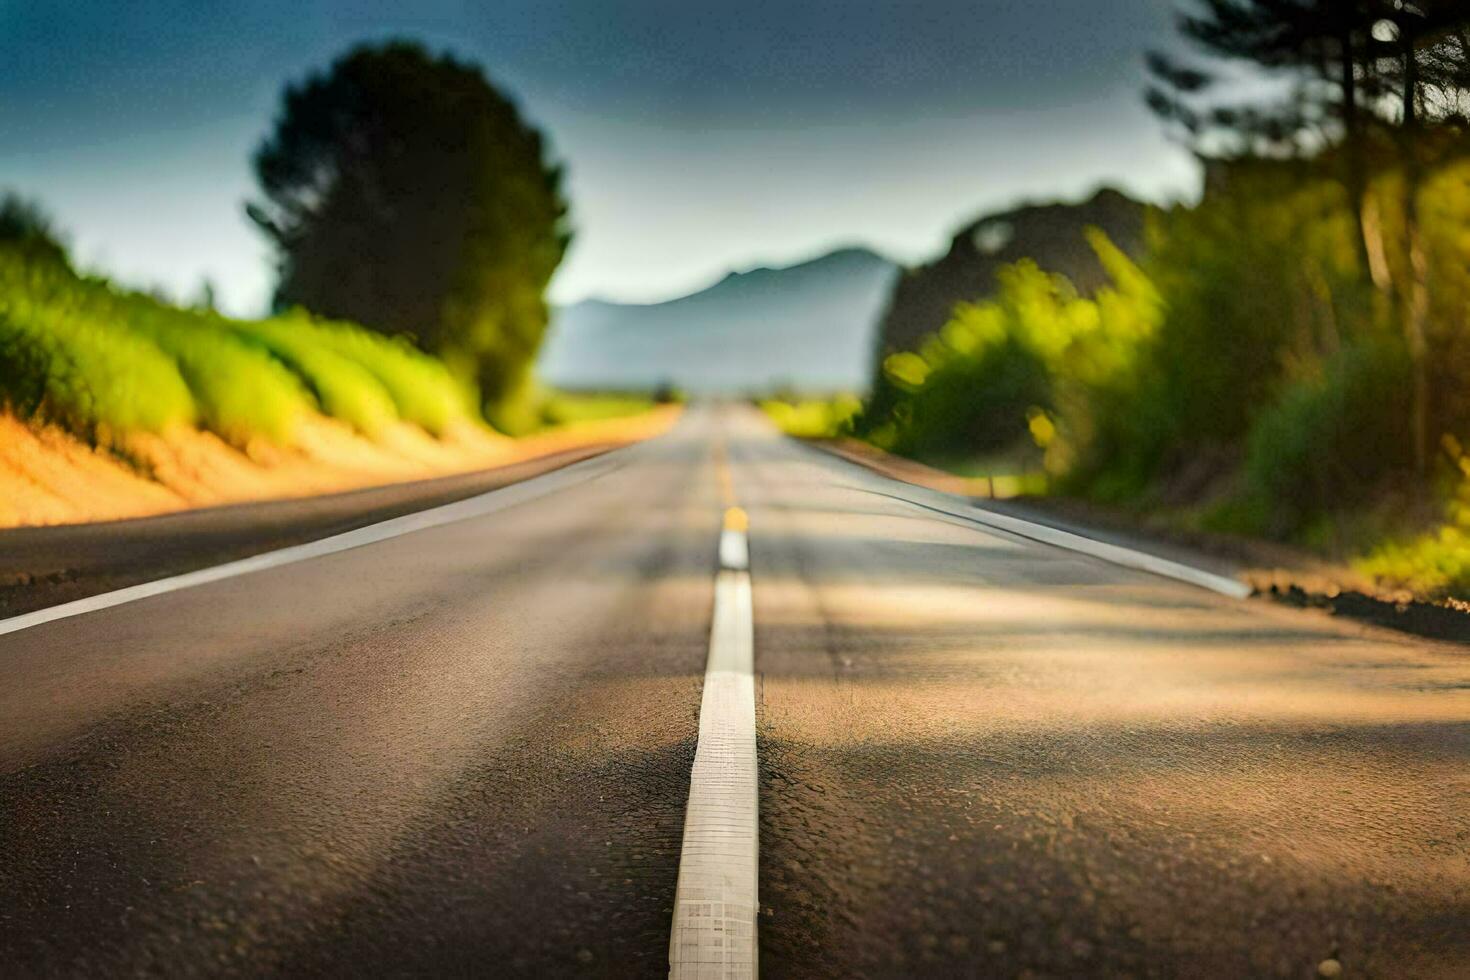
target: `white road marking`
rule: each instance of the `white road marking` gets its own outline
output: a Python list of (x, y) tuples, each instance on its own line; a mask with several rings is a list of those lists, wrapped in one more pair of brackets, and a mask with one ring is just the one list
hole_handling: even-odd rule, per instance
[(942, 512), (1031, 540), (1087, 555), (1109, 563), (1142, 571), (1183, 582), (1237, 599), (1245, 599), (1253, 593), (1251, 587), (1238, 580), (1144, 552), (1102, 541), (1035, 522), (977, 508), (967, 513), (957, 513), (943, 508), (931, 507)]
[[(845, 463), (874, 486), (881, 486), (885, 495), (924, 508), (987, 527), (1008, 532), (1019, 537), (1087, 555), (1112, 564), (1139, 570), (1190, 584), (1237, 599), (1244, 599), (1252, 594), (1252, 588), (1239, 580), (1120, 545), (1116, 545), (1040, 523), (983, 509), (956, 495), (908, 483), (877, 473), (843, 457), (805, 447), (824, 462), (837, 460)], [(893, 491), (897, 487), (904, 489), (902, 494)]]
[(431, 528), (483, 516), (550, 494), (568, 485), (597, 477), (621, 465), (600, 455), (530, 479), (449, 504), (409, 514), (303, 544), (258, 554), (247, 558), (88, 597), (0, 620), (1, 635), (159, 595), (336, 553)]
[(719, 544), (719, 559), (721, 567), (725, 569), (743, 571), (748, 569), (748, 546), (746, 534), (741, 531), (728, 528), (722, 531)]
[(675, 898), (669, 957), (671, 980), (753, 980), (757, 975), (758, 854), (756, 741), (753, 671), (753, 618), (751, 584), (747, 569), (748, 547), (741, 514), (739, 531), (728, 524), (720, 539), (721, 569), (717, 574), (713, 620)]

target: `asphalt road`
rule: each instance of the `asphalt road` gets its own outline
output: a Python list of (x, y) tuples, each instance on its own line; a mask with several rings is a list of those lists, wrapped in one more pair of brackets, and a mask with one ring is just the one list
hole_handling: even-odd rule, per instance
[(199, 975), (660, 975), (666, 972), (669, 926), (708, 641), (722, 500), (715, 460), (724, 446), (736, 497), (748, 513), (754, 609), (760, 824), (760, 968), (765, 977), (1318, 975), (1428, 977), (1470, 976), (1470, 654), (1259, 602), (1241, 602), (983, 528), (933, 509), (926, 494), (777, 437), (748, 410), (693, 410), (671, 434), (541, 477), (551, 489), (482, 517), (0, 636), (0, 967), (4, 976)]
[(0, 529), (0, 617), (5, 617), (315, 539), (483, 493), (537, 476), (614, 448), (612, 444), (592, 444), (480, 471), (315, 496), (206, 507), (141, 518), (84, 524)]

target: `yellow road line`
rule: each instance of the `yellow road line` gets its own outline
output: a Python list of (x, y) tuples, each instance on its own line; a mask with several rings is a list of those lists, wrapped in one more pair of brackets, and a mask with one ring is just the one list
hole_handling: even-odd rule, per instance
[(716, 442), (714, 450), (714, 458), (715, 476), (719, 492), (721, 506), (727, 509), (737, 506), (731, 470), (724, 442), (721, 440)]

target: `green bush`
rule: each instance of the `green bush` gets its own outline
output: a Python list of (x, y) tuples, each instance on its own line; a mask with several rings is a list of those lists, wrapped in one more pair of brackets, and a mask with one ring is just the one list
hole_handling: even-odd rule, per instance
[(138, 334), (146, 336), (174, 359), (195, 400), (201, 425), (240, 447), (259, 436), (281, 445), (290, 443), (299, 419), (316, 408), (315, 400), (299, 378), (285, 364), (235, 334), (221, 319), (136, 303), (126, 323)]
[(1269, 504), (1277, 532), (1295, 531), (1313, 515), (1342, 510), (1367, 498), (1386, 476), (1412, 464), (1409, 420), (1409, 369), (1407, 356), (1398, 345), (1382, 341), (1358, 343), (1324, 362), (1321, 372), (1291, 385), (1258, 416), (1248, 436), (1244, 470), (1248, 491)]
[(277, 320), (289, 332), (308, 338), (316, 346), (327, 349), (356, 363), (369, 372), (387, 393), (398, 416), (421, 427), (435, 435), (442, 435), (456, 424), (468, 418), (471, 399), (455, 380), (442, 362), (414, 348), (406, 339), (385, 337), (344, 323), (315, 320), (299, 311)]
[(656, 403), (654, 397), (635, 394), (602, 394), (543, 391), (540, 398), (539, 409), (542, 422), (548, 426), (553, 426), (620, 418), (641, 414), (652, 409)]
[(212, 313), (177, 308), (150, 296), (117, 289), (106, 281), (77, 275), (64, 264), (15, 245), (0, 245), (0, 402), (20, 415), (56, 421), (89, 439), (135, 431), (161, 431), (175, 424), (198, 424), (241, 446), (257, 438), (290, 445), (302, 417), (318, 409), (374, 437), (400, 418), (440, 435), (471, 415), (465, 396), (442, 363), (402, 342), (375, 335), (348, 324), (318, 322), (299, 314), (259, 321), (233, 321)]
[(990, 300), (958, 306), (950, 322), (916, 351), (894, 354), (885, 361), (883, 375), (853, 427), (857, 434), (895, 452), (927, 458), (957, 460), (1038, 443), (1032, 424), (1040, 411), (1047, 420), (1046, 450), (1050, 469), (1070, 468), (1090, 443), (1095, 427), (1093, 393), (1109, 390), (1134, 363), (1138, 347), (1153, 334), (1159, 315), (1159, 299), (1149, 279), (1101, 233), (1094, 230), (1088, 236), (1114, 283), (1094, 298), (1080, 297), (1071, 283), (1024, 260), (998, 272), (996, 294)]
[(1005, 449), (1026, 438), (1028, 430), (1028, 410), (1051, 402), (1047, 369), (1038, 354), (1016, 338), (1008, 336), (971, 356), (943, 360), (928, 373), (895, 415), (895, 435), (889, 449), (902, 454), (928, 459), (985, 453)]
[(19, 413), (63, 424), (93, 440), (132, 430), (159, 432), (173, 425), (194, 422), (195, 414), (193, 398), (173, 359), (143, 336), (58, 312), (21, 318), (8, 310), (0, 310), (0, 398)]
[(1138, 349), (1134, 364), (1112, 392), (1098, 393), (1094, 445), (1073, 481), (1079, 490), (1105, 497), (1132, 496), (1194, 464), (1202, 452), (1232, 455), (1248, 436), (1257, 414), (1294, 372), (1307, 372), (1340, 347), (1372, 333), (1370, 303), (1354, 266), (1353, 229), (1341, 190), (1332, 183), (1271, 165), (1241, 166), (1231, 172), (1230, 181), (1194, 207), (1179, 206), (1153, 219), (1145, 269), (1157, 292), (1160, 314), (1157, 331)]
[(861, 408), (861, 403), (855, 396), (843, 394), (829, 399), (801, 399), (793, 397), (768, 399), (760, 402), (760, 407), (783, 433), (799, 438), (814, 439), (830, 439), (846, 433), (850, 428), (853, 417)]
[(367, 368), (323, 344), (299, 323), (278, 319), (236, 324), (235, 329), (243, 336), (256, 341), (303, 379), (326, 414), (345, 422), (369, 437), (377, 437), (399, 417), (389, 392)]
[(0, 248), (0, 400), (20, 413), (65, 425), (90, 438), (132, 430), (156, 431), (195, 420), (195, 404), (174, 360), (146, 337), (138, 335), (120, 323), (91, 315), (89, 290), (75, 287), (80, 282), (65, 265), (16, 245)]

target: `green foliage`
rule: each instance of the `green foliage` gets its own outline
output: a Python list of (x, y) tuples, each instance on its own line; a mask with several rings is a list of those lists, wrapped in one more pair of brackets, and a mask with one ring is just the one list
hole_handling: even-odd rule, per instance
[(1454, 524), (1448, 524), (1429, 534), (1407, 540), (1391, 540), (1381, 545), (1355, 564), (1359, 571), (1376, 579), (1413, 590), (1416, 594), (1438, 597), (1451, 595), (1462, 596), (1470, 592), (1470, 528)]
[(7, 310), (0, 315), (0, 396), (18, 412), (67, 426), (94, 439), (105, 438), (109, 433), (136, 430), (155, 432), (194, 420), (194, 403), (174, 361), (147, 340), (129, 332), (57, 313), (22, 318)]
[(553, 426), (620, 418), (641, 414), (652, 409), (656, 400), (647, 396), (631, 394), (585, 394), (565, 392), (547, 392), (541, 397), (540, 410), (543, 425)]
[(1368, 297), (1355, 278), (1352, 231), (1338, 188), (1323, 182), (1302, 187), (1293, 174), (1271, 167), (1257, 173), (1243, 168), (1233, 174), (1230, 192), (1212, 195), (1195, 208), (1176, 208), (1155, 222), (1148, 272), (1157, 289), (1163, 315), (1153, 339), (1138, 352), (1137, 367), (1099, 418), (1100, 440), (1078, 476), (1136, 490), (1164, 471), (1183, 465), (1200, 447), (1235, 446), (1245, 437), (1259, 408), (1271, 400), (1283, 380), (1297, 365), (1312, 365), (1370, 327)]
[(312, 342), (362, 366), (386, 391), (399, 418), (418, 425), (436, 436), (443, 435), (466, 418), (468, 402), (465, 393), (442, 362), (418, 350), (402, 337), (387, 338), (345, 323), (317, 321), (299, 313), (285, 319), (288, 329), (311, 338)]
[(1449, 489), (1449, 506), (1444, 524), (1430, 532), (1413, 535), (1379, 535), (1383, 540), (1356, 563), (1359, 571), (1393, 585), (1409, 588), (1418, 594), (1439, 597), (1450, 595), (1463, 597), (1470, 592), (1470, 458), (1460, 440), (1447, 435), (1443, 441)]
[[(1470, 377), (1470, 159), (1441, 168), (1425, 177), (1420, 197), (1420, 214), (1427, 269), (1428, 292), (1427, 353), (1433, 412), (1433, 429), (1463, 436), (1470, 432), (1470, 387), (1464, 380)], [(1388, 275), (1393, 282), (1402, 283), (1411, 279), (1411, 263), (1404, 242), (1402, 208), (1397, 206), (1402, 194), (1402, 180), (1390, 173), (1375, 183), (1375, 196), (1380, 200)]]
[[(521, 118), (514, 105), (488, 83), (479, 68), (402, 41), (354, 48), (323, 71), (287, 88), (277, 123), (254, 157), (263, 197), (248, 212), (276, 246), (280, 264), (279, 306), (301, 306), (321, 316), (351, 320), (392, 336), (404, 335), (440, 355), (465, 387), (477, 387), (492, 420), (509, 428), (528, 420), (529, 368), (549, 318), (543, 292), (570, 240), (559, 169), (547, 165), (542, 137)], [(443, 411), (429, 406), (413, 406), (410, 413)]]
[[(1438, 435), (1457, 448), (1470, 421), (1470, 185), (1465, 108), (1470, 82), (1469, 12), (1463, 2), (1361, 3), (1206, 0), (1180, 12), (1182, 34), (1207, 55), (1256, 63), (1294, 81), (1288, 101), (1219, 102), (1216, 71), (1151, 54), (1149, 104), (1207, 159), (1204, 200), (1153, 216), (1148, 256), (1140, 270), (1099, 237), (1092, 242), (1113, 283), (1090, 299), (1024, 261), (1003, 271), (990, 299), (960, 307), (941, 333), (889, 359), (854, 429), (879, 445), (914, 455), (975, 455), (1019, 439), (1023, 419), (1057, 486), (1114, 502), (1180, 504), (1212, 527), (1283, 535), (1325, 547), (1393, 537), (1390, 502), (1415, 504), (1428, 496), (1426, 444)], [(1470, 464), (1456, 448), (1460, 489), (1445, 526), (1432, 535), (1382, 545), (1363, 566), (1372, 573), (1424, 589), (1470, 589)]]
[(65, 245), (51, 218), (40, 205), (11, 192), (0, 193), (0, 245), (23, 253), (33, 260), (47, 261), (66, 266), (69, 261)]
[(1038, 446), (1058, 460), (1074, 454), (1092, 427), (1090, 393), (1105, 389), (1132, 365), (1137, 347), (1153, 334), (1161, 304), (1151, 283), (1105, 236), (1095, 231), (1088, 236), (1114, 283), (1094, 298), (1081, 297), (1065, 278), (1047, 273), (1028, 260), (1000, 269), (995, 296), (988, 300), (958, 306), (951, 321), (917, 350), (888, 357), (880, 384), (854, 424), (855, 432), (890, 450), (929, 459), (952, 459), (991, 453), (1021, 444)]
[[(1393, 301), (1365, 279), (1357, 259), (1359, 223), (1341, 186), (1307, 163), (1255, 160), (1220, 168), (1201, 203), (1158, 214), (1150, 227), (1150, 255), (1139, 268), (1098, 237), (1092, 244), (1109, 270), (1111, 285), (1091, 297), (1079, 297), (1063, 282), (1024, 262), (1005, 270), (991, 299), (961, 307), (943, 331), (916, 350), (888, 358), (884, 377), (855, 426), (867, 439), (904, 453), (974, 460), (1010, 438), (1041, 448), (1052, 487), (1114, 502), (1181, 508), (1209, 529), (1284, 537), (1334, 555), (1372, 552), (1361, 567), (1380, 578), (1432, 593), (1470, 589), (1470, 476), (1463, 477), (1443, 527), (1419, 534), (1434, 509), (1433, 486), (1414, 470), (1414, 368)], [(1470, 399), (1463, 384), (1470, 358), (1470, 161), (1426, 173), (1420, 209), (1429, 293), (1425, 319), (1431, 383), (1431, 434), (1451, 444), (1470, 427)], [(1368, 189), (1371, 239), (1382, 275), (1400, 284), (1412, 278), (1399, 174), (1379, 174)]]
[(93, 439), (128, 430), (156, 431), (195, 420), (195, 404), (175, 361), (149, 340), (118, 323), (97, 319), (66, 289), (74, 279), (67, 270), (25, 248), (0, 248), (0, 399), (19, 413), (63, 424)]
[(1244, 470), (1248, 491), (1270, 504), (1271, 530), (1280, 533), (1296, 530), (1313, 515), (1339, 511), (1366, 500), (1385, 477), (1412, 464), (1409, 418), (1409, 366), (1406, 353), (1397, 345), (1381, 342), (1353, 345), (1325, 362), (1319, 374), (1290, 385), (1256, 420), (1248, 436)]
[(391, 341), (349, 325), (320, 323), (298, 314), (261, 321), (233, 321), (211, 313), (176, 308), (147, 295), (119, 290), (102, 280), (82, 277), (35, 251), (11, 245), (0, 247), (0, 402), (21, 415), (58, 422), (94, 441), (133, 431), (161, 432), (175, 425), (197, 424), (242, 447), (257, 438), (290, 445), (304, 416), (320, 409), (371, 436), (402, 418), (439, 435), (471, 415), (445, 366), (399, 341)]
[(393, 401), (385, 388), (367, 368), (317, 340), (309, 324), (276, 319), (238, 325), (236, 329), (244, 336), (258, 343), (303, 379), (326, 414), (339, 418), (370, 437), (378, 437), (396, 418)]
[(298, 377), (283, 364), (233, 334), (223, 322), (151, 302), (119, 297), (116, 310), (99, 312), (99, 320), (125, 324), (139, 336), (147, 338), (172, 358), (194, 398), (201, 425), (240, 446), (258, 436), (279, 444), (289, 443), (299, 418), (315, 408), (315, 402)]
[(850, 429), (852, 421), (862, 407), (861, 401), (853, 395), (840, 395), (828, 400), (812, 399), (804, 400), (770, 399), (760, 402), (760, 407), (785, 434), (799, 438), (819, 439), (832, 438), (846, 434)]
[(1050, 394), (1045, 364), (1035, 351), (1008, 334), (965, 355), (941, 358), (912, 390), (909, 398), (893, 416), (893, 433), (887, 449), (921, 458), (931, 458), (963, 452), (982, 453), (1004, 448), (1025, 437), (1028, 409), (1049, 402)]

